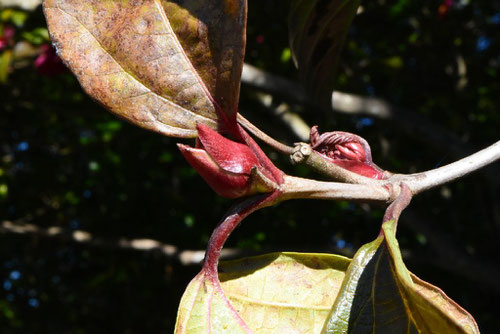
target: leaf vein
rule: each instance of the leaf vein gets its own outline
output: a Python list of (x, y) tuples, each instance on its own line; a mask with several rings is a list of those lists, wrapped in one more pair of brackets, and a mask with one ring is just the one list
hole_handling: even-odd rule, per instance
[[(104, 52), (109, 55), (115, 64), (121, 69), (123, 73), (127, 74), (130, 78), (139, 84), (151, 93), (163, 100), (165, 104), (162, 105), (168, 104), (179, 108), (188, 113), (199, 117), (209, 121), (213, 121), (213, 120), (205, 116), (198, 114), (179, 105), (156, 93), (138, 78), (135, 76), (113, 57), (105, 47), (93, 33), (75, 16), (70, 14), (59, 7), (52, 8), (57, 9), (62, 13), (71, 17), (82, 27), (88, 32), (99, 45)], [(163, 124), (159, 119), (158, 115), (151, 113), (155, 118), (159, 122)], [(86, 73), (82, 73), (82, 75), (91, 76), (90, 74)], [(106, 73), (105, 75), (110, 75), (114, 73)]]

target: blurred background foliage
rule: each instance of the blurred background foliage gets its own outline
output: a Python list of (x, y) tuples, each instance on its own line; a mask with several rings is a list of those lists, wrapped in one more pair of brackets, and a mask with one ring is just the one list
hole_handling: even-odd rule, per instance
[[(61, 67), (51, 49), (41, 8), (35, 4), (11, 7), (16, 1), (0, 2), (0, 221), (61, 229), (67, 234), (82, 229), (105, 241), (96, 246), (36, 233), (20, 234), (0, 228), (0, 333), (172, 333), (179, 297), (200, 266), (188, 265), (155, 251), (142, 252), (117, 248), (115, 240), (149, 238), (184, 249), (202, 250), (206, 245), (209, 235), (231, 202), (217, 197), (181, 157), (174, 144), (178, 141), (144, 131), (115, 118), (83, 94), (76, 79)], [(500, 2), (494, 1), (445, 0), (440, 1), (363, 1), (343, 51), (336, 90), (368, 96), (375, 96), (421, 114), (448, 131), (456, 133), (465, 144), (480, 148), (498, 140), (500, 92)], [(500, 290), (493, 282), (500, 268), (496, 254), (500, 235), (498, 164), (462, 180), (418, 196), (402, 219), (398, 235), (408, 268), (422, 278), (438, 286), (474, 315), (483, 333), (500, 333), (498, 317)], [(351, 256), (359, 246), (376, 238), (383, 213), (380, 207), (342, 202), (296, 201), (263, 210), (248, 218), (226, 244), (253, 254), (277, 250), (339, 253)], [(414, 137), (389, 120), (319, 111), (311, 107), (290, 103), (289, 107), (310, 124), (319, 124), (322, 130), (336, 129), (358, 133), (371, 142), (375, 161), (384, 168), (401, 173), (421, 171), (454, 161), (458, 157), (445, 150)], [(287, 16), (288, 4), (284, 1), (249, 0), (247, 63), (292, 80), (298, 80), (288, 47)], [(298, 139), (259, 101), (260, 91), (242, 86), (241, 111), (275, 137), (290, 144)], [(286, 158), (269, 151), (277, 165), (293, 175), (316, 177), (303, 167), (291, 167)], [(275, 96), (270, 108), (285, 101)]]

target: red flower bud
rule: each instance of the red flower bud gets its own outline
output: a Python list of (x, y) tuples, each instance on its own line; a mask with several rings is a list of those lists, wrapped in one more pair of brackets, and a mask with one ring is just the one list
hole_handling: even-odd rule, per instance
[(178, 146), (184, 156), (193, 167), (218, 194), (224, 197), (231, 198), (236, 198), (260, 192), (270, 192), (277, 188), (277, 184), (268, 177), (269, 173), (265, 170), (258, 157), (247, 145), (230, 140), (224, 137), (207, 126), (198, 123), (197, 127), (199, 138), (196, 149), (179, 143)]
[(328, 132), (320, 135), (315, 125), (311, 130), (310, 140), (312, 148), (333, 163), (352, 172), (371, 178), (380, 179), (384, 179), (384, 171), (372, 162), (371, 151), (369, 144), (362, 138), (353, 134), (345, 132)]

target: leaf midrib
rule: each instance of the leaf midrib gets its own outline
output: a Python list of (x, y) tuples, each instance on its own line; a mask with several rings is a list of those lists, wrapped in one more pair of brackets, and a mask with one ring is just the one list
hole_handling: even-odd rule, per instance
[[(210, 121), (214, 121), (214, 120), (205, 116), (196, 113), (191, 110), (187, 109), (180, 105), (174, 102), (155, 92), (138, 78), (131, 71), (125, 67), (118, 61), (92, 32), (76, 17), (68, 13), (59, 7), (47, 7), (47, 9), (54, 9), (58, 10), (62, 13), (69, 16), (73, 19), (90, 34), (93, 38), (99, 45), (104, 52), (110, 56), (110, 57), (120, 69), (143, 87), (149, 92), (141, 95), (152, 94), (156, 95), (166, 103), (173, 105), (187, 112), (202, 118)], [(189, 65), (193, 70), (198, 81), (202, 80), (194, 69), (189, 59), (186, 55), (181, 46), (181, 50)], [(201, 85), (207, 98), (213, 103), (213, 100), (209, 94), (207, 96), (206, 87), (202, 81)], [(167, 27), (171, 29), (170, 25), (167, 23)], [(156, 115), (153, 112), (152, 114), (156, 119)], [(176, 43), (178, 43), (177, 37), (175, 39)], [(130, 96), (129, 99), (137, 96)], [(156, 4), (158, 0), (154, 0)], [(162, 106), (158, 109), (160, 109), (164, 106)], [(176, 35), (172, 32), (175, 37)], [(173, 126), (178, 128), (178, 126)], [(166, 124), (170, 126), (172, 125)]]
[(306, 306), (297, 304), (287, 303), (276, 302), (257, 300), (253, 298), (240, 294), (229, 291), (223, 291), (229, 299), (240, 300), (246, 302), (244, 303), (249, 303), (259, 305), (273, 307), (288, 308), (308, 310), (326, 311), (330, 311), (331, 307), (311, 306)]

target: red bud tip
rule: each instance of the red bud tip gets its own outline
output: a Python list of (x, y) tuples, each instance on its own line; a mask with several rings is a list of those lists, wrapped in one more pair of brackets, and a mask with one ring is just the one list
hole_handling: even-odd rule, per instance
[(203, 147), (215, 162), (223, 169), (229, 172), (237, 173), (241, 173), (249, 175), (252, 167), (260, 165), (257, 158), (248, 146), (228, 139), (224, 137), (206, 125), (201, 124), (197, 124), (199, 139)]
[(182, 154), (191, 165), (219, 195), (229, 198), (236, 198), (256, 193), (269, 192), (274, 190), (277, 186), (273, 179), (269, 177), (270, 173), (266, 169), (252, 149), (247, 145), (230, 140), (224, 137), (207, 126), (199, 124), (197, 126), (199, 142), (196, 149), (179, 143), (178, 146)]
[(350, 133), (337, 131), (324, 133), (320, 135), (315, 125), (311, 130), (311, 134), (310, 139), (312, 148), (336, 165), (355, 173), (371, 178), (380, 179), (384, 179), (384, 171), (377, 166), (372, 161), (370, 148), (366, 140), (356, 135)]

